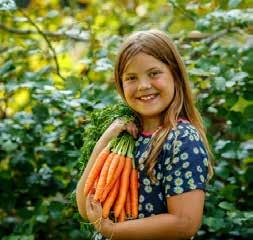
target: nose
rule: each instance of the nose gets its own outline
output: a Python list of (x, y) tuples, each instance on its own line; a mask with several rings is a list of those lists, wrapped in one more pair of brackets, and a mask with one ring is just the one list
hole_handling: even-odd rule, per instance
[(143, 90), (150, 89), (151, 88), (151, 84), (148, 78), (143, 76), (143, 77), (140, 78), (139, 83), (138, 90)]

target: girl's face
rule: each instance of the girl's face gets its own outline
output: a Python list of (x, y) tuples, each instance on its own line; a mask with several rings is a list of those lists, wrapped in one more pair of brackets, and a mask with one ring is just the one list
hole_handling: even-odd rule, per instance
[(122, 76), (123, 90), (126, 100), (130, 107), (140, 114), (144, 121), (149, 118), (156, 119), (160, 122), (162, 113), (167, 107), (171, 101), (173, 97), (174, 91), (174, 79), (171, 71), (169, 67), (165, 64), (159, 60), (150, 55), (143, 53), (137, 53), (130, 61)]

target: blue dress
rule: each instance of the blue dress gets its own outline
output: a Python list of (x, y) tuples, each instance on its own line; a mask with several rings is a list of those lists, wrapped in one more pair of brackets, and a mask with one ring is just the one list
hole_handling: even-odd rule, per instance
[[(142, 218), (163, 213), (168, 213), (166, 198), (196, 189), (200, 189), (205, 191), (206, 183), (208, 175), (208, 158), (206, 149), (197, 130), (193, 125), (186, 121), (179, 121), (176, 130), (171, 130), (163, 146), (153, 171), (154, 175), (158, 181), (157, 183), (152, 183), (151, 180), (147, 174), (147, 170), (145, 164), (145, 157), (147, 153), (147, 149), (151, 136), (143, 133), (141, 134), (136, 142), (135, 161), (139, 171), (139, 214), (138, 218)], [(106, 239), (99, 233), (95, 233), (95, 239)]]

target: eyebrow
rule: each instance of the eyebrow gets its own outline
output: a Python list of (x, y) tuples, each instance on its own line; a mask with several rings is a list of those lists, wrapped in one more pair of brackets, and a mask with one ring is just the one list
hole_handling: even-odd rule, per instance
[[(159, 67), (152, 67), (148, 69), (144, 72), (148, 72), (152, 70), (159, 70), (157, 69), (161, 70), (160, 69)], [(133, 75), (137, 73), (129, 72), (131, 73), (124, 73), (122, 74), (127, 76), (128, 75)]]

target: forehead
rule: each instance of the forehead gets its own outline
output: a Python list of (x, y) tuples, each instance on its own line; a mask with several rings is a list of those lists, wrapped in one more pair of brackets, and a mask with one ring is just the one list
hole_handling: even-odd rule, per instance
[(145, 53), (138, 53), (129, 60), (125, 67), (123, 74), (132, 73), (136, 73), (145, 71), (148, 69), (156, 67), (159, 68), (163, 68), (168, 66), (158, 59), (152, 56)]

